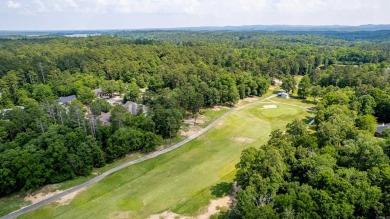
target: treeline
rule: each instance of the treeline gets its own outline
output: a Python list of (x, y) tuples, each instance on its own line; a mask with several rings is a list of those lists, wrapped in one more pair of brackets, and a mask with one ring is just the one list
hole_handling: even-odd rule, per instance
[(107, 163), (124, 156), (131, 151), (140, 150), (146, 152), (151, 151), (162, 142), (162, 138), (157, 132), (154, 121), (142, 114), (134, 116), (121, 106), (117, 106), (112, 109), (111, 126), (101, 126), (94, 115), (85, 116), (85, 107), (76, 99), (66, 109), (55, 102), (42, 105), (30, 105), (22, 109), (16, 108), (2, 113), (0, 123), (0, 196), (20, 190), (24, 191), (33, 190), (45, 184), (57, 183), (79, 176), (89, 175), (94, 167), (102, 167)]
[(326, 112), (327, 117), (317, 125), (317, 134), (309, 134), (304, 123), (296, 121), (287, 126), (287, 134), (277, 131), (273, 132), (268, 143), (259, 149), (252, 148), (244, 151), (238, 165), (237, 182), (242, 188), (238, 196), (238, 203), (232, 214), (236, 214), (241, 218), (281, 218), (285, 217), (320, 218), (370, 218), (390, 214), (389, 198), (390, 191), (387, 185), (390, 181), (389, 149), (390, 139), (381, 141), (358, 130), (360, 120), (355, 120), (352, 112), (344, 106), (334, 105), (318, 112), (318, 114)]
[(324, 97), (325, 101), (331, 103), (337, 103), (346, 104), (351, 103), (351, 107), (358, 112), (362, 111), (361, 107), (367, 107), (363, 111), (369, 112), (377, 118), (378, 122), (390, 122), (390, 79), (388, 76), (390, 73), (385, 64), (367, 64), (360, 66), (332, 66), (324, 70), (317, 70), (304, 77), (304, 79), (298, 87), (298, 93), (302, 97), (312, 96), (316, 98), (320, 97)]
[[(309, 97), (313, 97), (315, 102), (322, 98), (322, 103), (333, 103), (350, 104), (353, 109), (358, 112), (370, 112), (380, 122), (390, 122), (390, 90), (390, 81), (388, 76), (390, 73), (390, 69), (385, 68), (386, 64), (367, 64), (359, 66), (351, 66), (335, 65), (322, 70), (318, 69), (303, 77), (298, 85), (293, 77), (289, 75), (282, 78), (283, 83), (280, 87), (289, 93), (297, 90), (300, 98), (305, 99)], [(365, 109), (360, 109), (362, 107)]]
[[(278, 130), (273, 132), (267, 144), (259, 148), (250, 148), (243, 151), (236, 176), (237, 183), (242, 189), (238, 194), (236, 206), (231, 211), (228, 216), (237, 218), (374, 218), (390, 214), (390, 191), (389, 187), (390, 179), (390, 145), (389, 130), (383, 133), (383, 139), (379, 139), (374, 136), (376, 126), (375, 109), (375, 99), (368, 94), (362, 94), (351, 88), (341, 89), (330, 85), (318, 106), (315, 121), (315, 132), (307, 130), (307, 125), (302, 121), (297, 120), (287, 125), (287, 131), (284, 133)], [(379, 88), (374, 88), (374, 93), (379, 92)]]
[[(319, 47), (303, 43), (285, 42), (276, 35), (267, 35), (248, 33), (251, 37), (247, 38), (247, 43), (240, 46), (230, 44), (222, 38), (219, 43), (213, 42), (201, 41), (207, 34), (198, 35), (199, 39), (204, 45), (183, 45), (179, 46), (167, 43), (151, 44), (137, 44), (136, 40), (131, 40), (103, 37), (94, 37), (78, 39), (59, 38), (49, 39), (14, 40), (4, 40), (0, 42), (0, 77), (1, 107), (8, 108), (17, 105), (21, 105), (20, 96), (26, 96), (40, 102), (46, 99), (53, 99), (61, 96), (78, 95), (83, 103), (90, 103), (93, 99), (92, 89), (103, 87), (105, 92), (125, 92), (129, 84), (135, 83), (139, 87), (172, 88), (181, 87), (189, 81), (189, 77), (197, 76), (199, 80), (205, 83), (210, 90), (217, 87), (213, 82), (223, 75), (229, 75), (234, 81), (240, 93), (240, 98), (260, 92), (244, 91), (249, 89), (256, 90), (254, 86), (264, 83), (257, 81), (263, 79), (282, 78), (286, 75), (296, 75), (315, 74), (319, 67), (324, 68), (338, 64), (346, 64), (381, 63), (386, 68), (387, 55), (379, 49), (373, 49), (345, 46), (325, 46)], [(117, 81), (118, 87), (105, 81), (107, 80)], [(218, 100), (209, 102), (225, 103), (224, 100)], [(227, 33), (226, 38), (235, 36)], [(179, 34), (175, 39), (181, 39)], [(253, 85), (253, 80), (257, 85)]]

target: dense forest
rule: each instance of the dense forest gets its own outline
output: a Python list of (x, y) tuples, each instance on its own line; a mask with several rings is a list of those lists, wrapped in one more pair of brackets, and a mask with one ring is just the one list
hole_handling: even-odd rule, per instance
[[(245, 150), (238, 168), (237, 182), (243, 188), (238, 197), (238, 204), (230, 214), (244, 218), (275, 217), (315, 217), (325, 215), (324, 210), (331, 217), (370, 216), (388, 212), (389, 192), (386, 184), (389, 180), (388, 140), (381, 141), (373, 137), (377, 122), (390, 122), (390, 91), (389, 84), (390, 42), (385, 40), (378, 42), (348, 40), (308, 34), (297, 34), (238, 32), (135, 31), (113, 33), (115, 37), (105, 36), (80, 38), (44, 37), (25, 39), (0, 39), (0, 195), (32, 190), (49, 183), (58, 183), (78, 176), (89, 175), (93, 167), (100, 167), (121, 157), (132, 151), (152, 152), (164, 139), (176, 137), (185, 116), (197, 116), (201, 108), (217, 105), (233, 105), (240, 99), (251, 96), (260, 96), (266, 93), (274, 79), (282, 79), (282, 89), (290, 92), (297, 88), (300, 98), (312, 97), (319, 102), (314, 134), (307, 132), (305, 125), (298, 121), (289, 125), (287, 133), (274, 132), (268, 144), (260, 149)], [(110, 97), (120, 94), (123, 98), (123, 102), (132, 101), (147, 107), (147, 113), (132, 114), (121, 105), (112, 105), (104, 98), (100, 98), (92, 91), (99, 88)], [(75, 95), (77, 99), (65, 104), (58, 103), (59, 97)], [(111, 114), (109, 125), (100, 123), (100, 115), (107, 112)], [(293, 75), (305, 75), (299, 85), (295, 84)]]
[(385, 130), (382, 134), (382, 139), (374, 137), (376, 122), (373, 107), (374, 99), (368, 94), (358, 95), (351, 89), (333, 88), (329, 89), (319, 105), (316, 114), (314, 132), (308, 130), (305, 123), (297, 120), (289, 124), (285, 133), (278, 130), (273, 132), (268, 143), (258, 149), (252, 148), (243, 151), (239, 165), (238, 163), (237, 183), (242, 189), (237, 196), (237, 204), (230, 213), (230, 217), (251, 218), (373, 218), (390, 214), (390, 165), (389, 161), (390, 153), (390, 129)]

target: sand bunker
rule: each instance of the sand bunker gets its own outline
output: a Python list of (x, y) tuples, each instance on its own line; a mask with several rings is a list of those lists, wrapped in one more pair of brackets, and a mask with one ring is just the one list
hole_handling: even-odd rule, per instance
[(266, 109), (273, 109), (278, 107), (275, 105), (264, 105), (263, 108)]

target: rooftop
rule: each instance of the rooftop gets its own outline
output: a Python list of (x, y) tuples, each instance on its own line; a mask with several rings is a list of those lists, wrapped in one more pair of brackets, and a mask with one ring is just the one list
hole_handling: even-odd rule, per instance
[(99, 88), (92, 90), (94, 93), (99, 94), (103, 93), (103, 91)]
[(381, 134), (384, 129), (390, 128), (390, 124), (386, 124), (378, 126), (377, 125), (376, 132), (376, 133)]
[(75, 98), (76, 100), (76, 95), (72, 95), (70, 96), (60, 97), (59, 100), (60, 103), (68, 103), (74, 100)]
[(107, 112), (107, 113), (102, 112), (100, 116), (99, 115), (99, 119), (103, 125), (108, 125), (112, 124), (110, 122), (111, 112)]

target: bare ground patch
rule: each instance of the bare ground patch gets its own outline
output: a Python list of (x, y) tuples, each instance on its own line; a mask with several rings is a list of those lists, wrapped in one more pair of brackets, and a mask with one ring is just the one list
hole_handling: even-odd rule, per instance
[(117, 211), (115, 212), (114, 212), (110, 214), (109, 214), (108, 218), (111, 219), (126, 219), (131, 217), (131, 213), (133, 212), (129, 211)]
[(212, 200), (209, 206), (208, 207), (207, 212), (203, 214), (196, 217), (198, 219), (209, 219), (211, 215), (212, 215), (216, 214), (220, 212), (219, 208), (227, 208), (231, 202), (231, 199), (233, 199), (229, 196), (221, 198), (220, 199)]
[(66, 205), (70, 203), (79, 193), (85, 190), (85, 188), (84, 188), (69, 194), (63, 197), (56, 201), (57, 202), (61, 205)]
[(222, 120), (223, 121), (219, 121), (215, 126), (216, 129), (220, 129), (226, 126), (225, 122)]
[(206, 118), (204, 115), (201, 115), (197, 116), (196, 121), (195, 118), (192, 117), (192, 118), (185, 119), (184, 122), (186, 124), (192, 125), (196, 124), (194, 125), (203, 124), (205, 122)]
[(190, 129), (188, 131), (180, 130), (180, 135), (184, 136), (189, 137), (193, 135), (199, 131), (201, 130), (201, 128), (196, 126), (192, 127), (190, 127)]
[(247, 97), (243, 99), (240, 99), (237, 104), (234, 105), (237, 107), (250, 103), (254, 102), (260, 99), (257, 97)]
[[(31, 204), (34, 204), (41, 201), (63, 192), (62, 190), (55, 190), (60, 186), (58, 185), (48, 185), (37, 191), (25, 197), (25, 201), (31, 201)], [(65, 205), (69, 204), (72, 199), (74, 198), (81, 192), (86, 189), (83, 189), (76, 191), (65, 196), (55, 201), (61, 205)]]
[(199, 125), (204, 123), (206, 119), (206, 117), (202, 115), (199, 115), (195, 121), (195, 118), (189, 118), (183, 121), (185, 125), (186, 123), (187, 127), (181, 129), (180, 131), (180, 135), (187, 137), (189, 137), (195, 134), (202, 129), (201, 128)]
[(211, 109), (214, 111), (220, 111), (222, 109), (231, 109), (229, 107), (225, 106), (215, 106)]
[(255, 141), (256, 140), (251, 138), (245, 137), (235, 137), (230, 139), (232, 140), (232, 141), (240, 143), (251, 143)]
[(213, 215), (219, 213), (221, 208), (227, 208), (231, 202), (232, 201), (232, 197), (228, 196), (219, 199), (213, 200), (212, 200), (208, 207), (206, 212), (200, 215), (194, 217), (182, 215), (167, 211), (163, 212), (159, 214), (152, 215), (147, 219), (208, 219)]
[(24, 199), (26, 201), (31, 201), (32, 204), (34, 204), (41, 201), (53, 196), (62, 192), (63, 191), (57, 190), (56, 189), (60, 186), (58, 185), (47, 185), (31, 194), (27, 195)]
[(166, 211), (164, 212), (163, 212), (159, 214), (152, 215), (147, 219), (189, 219), (194, 217), (186, 217), (172, 212)]

